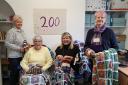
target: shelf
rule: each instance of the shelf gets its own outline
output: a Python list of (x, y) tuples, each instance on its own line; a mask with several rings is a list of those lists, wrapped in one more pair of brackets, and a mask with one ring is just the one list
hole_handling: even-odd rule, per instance
[[(107, 10), (106, 9), (107, 15), (106, 19), (107, 17), (106, 23), (107, 27), (111, 28), (115, 28), (113, 29), (118, 28), (122, 28), (120, 29), (124, 28), (127, 28), (128, 26), (126, 26), (127, 18), (126, 19), (127, 14), (126, 16), (127, 13), (125, 12), (128, 12), (128, 10)], [(85, 11), (85, 28), (90, 29), (88, 28), (93, 28), (95, 23), (95, 14), (94, 16), (95, 11)]]
[(116, 10), (110, 9), (112, 10), (106, 10), (106, 12), (128, 12), (128, 10)]
[[(111, 13), (124, 13), (128, 12), (128, 10), (108, 10), (104, 11), (108, 14)], [(97, 11), (85, 11), (85, 14), (93, 14)]]
[(115, 28), (126, 28), (126, 26), (108, 26), (106, 27)]
[(128, 1), (126, 0), (86, 0), (85, 5), (87, 7), (85, 7), (87, 11), (95, 11), (102, 10), (111, 11), (109, 12), (113, 11), (111, 12), (116, 11), (121, 11), (128, 12), (128, 5), (127, 7), (128, 3), (127, 5)]
[(8, 65), (9, 63), (8, 59), (6, 58), (1, 58), (1, 64), (4, 65)]
[[(128, 10), (105, 10), (103, 11), (110, 12), (128, 12)], [(85, 10), (85, 12), (96, 12), (96, 10), (89, 11)]]
[(1, 43), (2, 41), (2, 43), (6, 40), (0, 40)]
[(7, 23), (12, 24), (12, 22), (10, 21), (0, 21), (0, 24), (6, 24)]
[(120, 35), (116, 35), (116, 37), (117, 41), (122, 42), (120, 41), (125, 41), (126, 39), (126, 35), (122, 35), (124, 34)]
[[(125, 26), (107, 26), (105, 27), (114, 28), (128, 28)], [(85, 26), (85, 28), (93, 28), (95, 26)]]

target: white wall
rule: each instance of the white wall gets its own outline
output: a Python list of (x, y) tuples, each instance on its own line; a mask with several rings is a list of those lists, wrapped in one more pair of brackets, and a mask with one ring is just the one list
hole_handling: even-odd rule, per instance
[[(66, 21), (67, 26), (66, 31), (71, 33), (72, 37), (73, 35), (74, 40), (77, 40), (84, 41), (84, 21), (85, 17), (84, 19), (85, 4), (85, 0), (6, 0), (12, 7), (16, 14), (20, 15), (23, 19), (24, 21), (23, 28), (25, 31), (27, 35), (27, 37), (30, 43), (32, 43), (32, 37), (34, 36), (33, 15), (33, 9), (35, 8), (39, 8), (46, 9), (44, 8), (51, 9), (66, 9), (67, 11), (67, 23)], [(42, 35), (43, 37), (44, 43), (53, 49), (57, 48), (56, 47), (60, 42), (60, 35)]]
[(124, 34), (126, 34), (126, 39), (125, 44), (125, 48), (128, 49), (128, 13), (127, 11), (125, 19), (127, 19), (126, 24), (126, 30), (125, 28)]

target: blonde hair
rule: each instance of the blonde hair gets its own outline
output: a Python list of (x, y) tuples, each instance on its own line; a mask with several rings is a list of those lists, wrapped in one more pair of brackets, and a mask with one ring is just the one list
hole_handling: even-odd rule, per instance
[(20, 16), (16, 15), (14, 15), (12, 19), (13, 23), (14, 23), (18, 20), (22, 20), (22, 18)]
[[(71, 34), (67, 32), (64, 32), (61, 36), (61, 40), (64, 36), (68, 36), (71, 40), (71, 42), (69, 48), (69, 49), (73, 49), (73, 40)], [(61, 50), (63, 48), (63, 44), (62, 42), (60, 48), (61, 46)]]

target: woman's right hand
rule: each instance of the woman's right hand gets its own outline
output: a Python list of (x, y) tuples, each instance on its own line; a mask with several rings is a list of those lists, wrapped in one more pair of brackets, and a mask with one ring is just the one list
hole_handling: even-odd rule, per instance
[(24, 52), (24, 48), (22, 47), (18, 50), (20, 50), (20, 52)]
[(57, 60), (63, 61), (61, 60), (63, 60), (63, 56), (61, 55), (57, 55)]

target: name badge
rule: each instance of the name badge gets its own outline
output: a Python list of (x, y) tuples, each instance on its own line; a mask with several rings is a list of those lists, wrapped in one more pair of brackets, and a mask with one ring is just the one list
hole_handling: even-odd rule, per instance
[(93, 42), (100, 42), (100, 38), (95, 38), (94, 37)]

